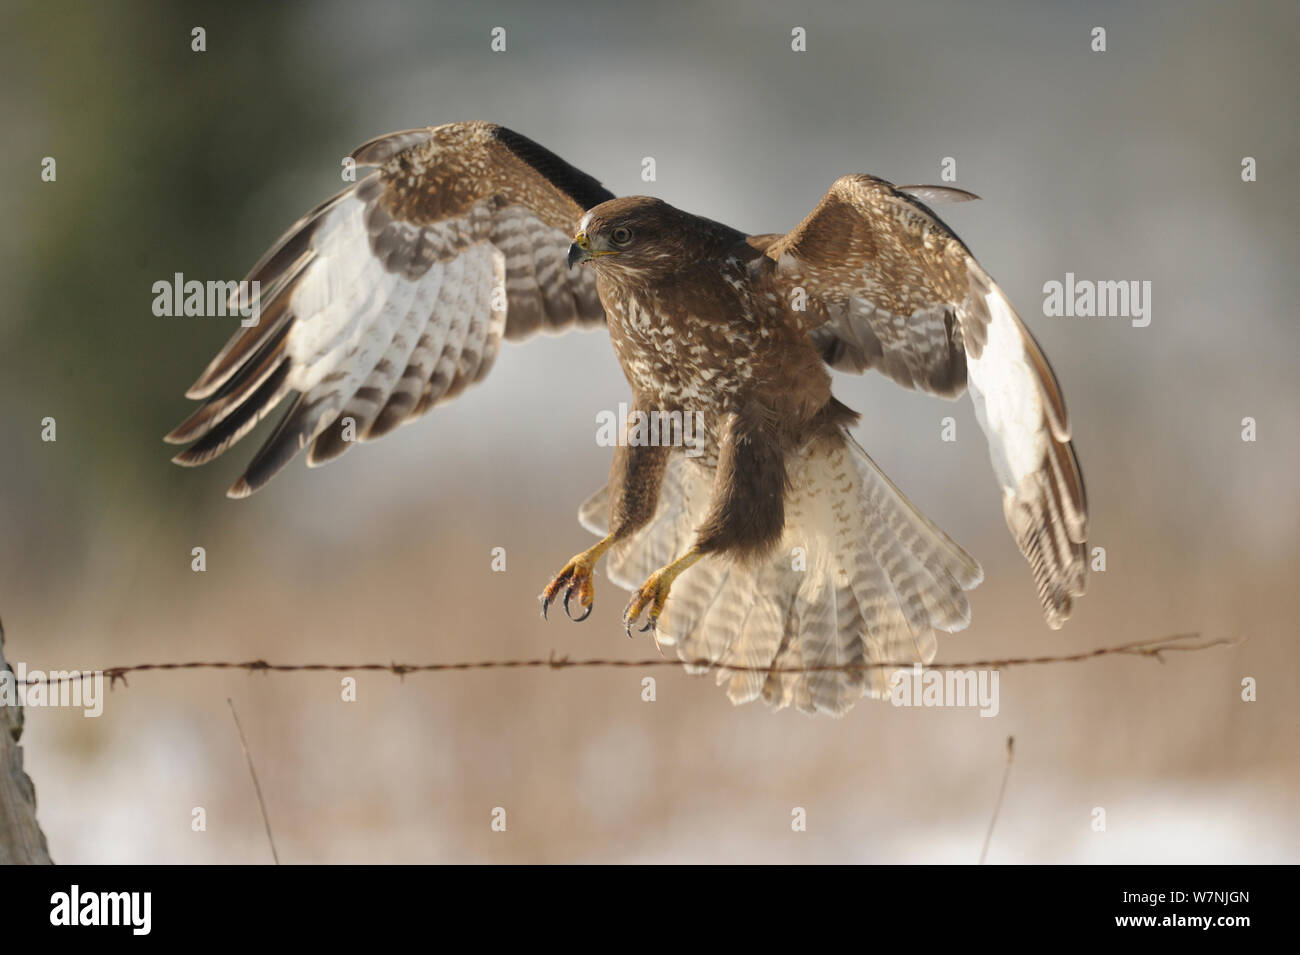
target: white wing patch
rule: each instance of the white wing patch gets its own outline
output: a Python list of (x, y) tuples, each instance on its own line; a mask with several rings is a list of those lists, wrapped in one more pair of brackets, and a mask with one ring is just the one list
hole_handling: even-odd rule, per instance
[(988, 336), (979, 358), (967, 355), (968, 384), (977, 417), (987, 436), (993, 466), (1005, 493), (1013, 493), (1022, 479), (1036, 471), (1043, 459), (1049, 438), (1042, 426), (1045, 417), (1044, 402), (1033, 372), (1029, 367), (1019, 326), (1000, 291), (995, 290), (986, 297), (989, 311)]
[(1062, 626), (1072, 609), (1072, 599), (1085, 591), (1086, 504), (1083, 485), (1069, 440), (1068, 424), (1056, 410), (1045, 389), (1055, 386), (1036, 346), (1000, 289), (994, 284), (986, 298), (988, 312), (987, 337), (978, 358), (967, 355), (968, 385), (978, 420), (987, 437), (992, 464), (1002, 491), (1004, 516), (1033, 573), (1046, 620), (1054, 630)]
[(193, 443), (173, 460), (190, 467), (209, 462), (247, 434), (290, 393), (297, 394), (288, 412), (229, 493), (240, 497), (257, 490), (302, 449), (311, 446), (308, 464), (327, 462), (362, 441), (377, 437), (452, 397), (489, 373), (504, 338), (522, 339), (535, 332), (602, 324), (604, 317), (591, 270), (571, 274), (565, 266), (570, 215), (576, 221), (585, 207), (611, 197), (597, 182), (525, 138), (490, 124), (456, 124), (383, 136), (356, 151), (357, 163), (384, 167), (317, 207), (292, 226), (254, 268), (249, 278), (262, 283), (262, 323), (239, 330), (186, 394), (205, 403), (166, 437), (171, 443)]
[[(451, 260), (436, 260), (418, 277), (386, 270), (371, 252), (365, 202), (357, 197), (339, 204), (323, 221), (314, 240), (315, 260), (291, 293), (290, 306), (296, 320), (285, 345), (291, 361), (290, 388), (302, 393), (302, 410), (309, 413), (300, 441), (310, 444), (337, 419), (351, 417), (361, 439), (388, 399), (425, 332), (424, 347), (446, 362), (449, 367), (434, 366), (431, 379), (444, 370), (448, 389), (460, 379), (472, 379), (487, 355), (499, 342), (504, 313), (492, 325), (492, 292), (502, 280), (503, 254), (484, 240), (462, 235), (456, 220), (439, 225), (440, 242), (460, 252)], [(309, 463), (320, 464), (347, 447), (333, 440), (313, 453)]]

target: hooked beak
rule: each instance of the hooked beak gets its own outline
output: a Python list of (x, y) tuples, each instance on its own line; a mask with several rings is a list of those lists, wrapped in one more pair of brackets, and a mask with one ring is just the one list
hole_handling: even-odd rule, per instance
[(567, 265), (571, 270), (576, 263), (585, 262), (590, 258), (589, 247), (589, 243), (584, 233), (579, 233), (569, 248), (567, 258)]
[(584, 231), (579, 231), (575, 237), (568, 251), (567, 264), (571, 268), (577, 263), (582, 263), (601, 256), (617, 255), (619, 250), (595, 248)]

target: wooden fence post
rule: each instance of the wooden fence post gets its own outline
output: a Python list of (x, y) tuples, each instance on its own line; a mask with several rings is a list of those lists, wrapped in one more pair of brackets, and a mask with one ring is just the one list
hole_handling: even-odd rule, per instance
[[(11, 705), (0, 705), (0, 864), (51, 864), (46, 839), (37, 822), (34, 787), (23, 768), (22, 750), (19, 743), (23, 725), (23, 711), (14, 698)], [(4, 632), (0, 623), (0, 673), (12, 673), (4, 657)]]

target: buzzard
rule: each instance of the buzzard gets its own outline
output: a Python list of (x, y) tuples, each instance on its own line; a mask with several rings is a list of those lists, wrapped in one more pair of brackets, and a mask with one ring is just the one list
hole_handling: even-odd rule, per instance
[(557, 599), (574, 619), (585, 619), (594, 603), (594, 567), (605, 556), (609, 579), (634, 592), (623, 617), (629, 633), (638, 620), (688, 661), (712, 663), (730, 698), (841, 715), (862, 695), (886, 695), (891, 674), (865, 664), (929, 662), (936, 652), (935, 631), (958, 631), (971, 620), (966, 592), (983, 580), (979, 564), (909, 502), (849, 434), (858, 415), (832, 397), (830, 370), (877, 370), (900, 384), (953, 399), (968, 389), (988, 442), (1009, 528), (1028, 561), (1048, 625), (1060, 628), (1085, 584), (1086, 501), (1060, 388), (1045, 357), (989, 274), (926, 204), (975, 197), (944, 186), (896, 186), (867, 174), (840, 177), (804, 221), (786, 234), (750, 235), (646, 197), (616, 198), (595, 180), (519, 133), (489, 123), (460, 123), (388, 134), (359, 147), (352, 159), (374, 171), (312, 211), (287, 231), (248, 275), (262, 287), (260, 321), (239, 329), (186, 394), (202, 403), (166, 440), (190, 445), (173, 460), (191, 467), (218, 457), (286, 399), (288, 410), (228, 495), (249, 496), (303, 449), (314, 466), (418, 417), (487, 375), (503, 341), (576, 327), (606, 326), (640, 412), (687, 413), (700, 423), (692, 452), (650, 441), (619, 441), (608, 484), (580, 507), (579, 519), (600, 540), (568, 562), (541, 594), (543, 614)]

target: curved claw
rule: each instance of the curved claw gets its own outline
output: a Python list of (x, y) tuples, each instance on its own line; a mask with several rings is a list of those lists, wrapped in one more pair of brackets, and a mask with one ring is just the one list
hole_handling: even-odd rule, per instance
[(563, 599), (563, 607), (566, 614), (572, 622), (583, 622), (590, 616), (594, 607), (594, 601), (590, 604), (586, 605), (584, 613), (580, 616), (574, 617), (571, 611), (569, 603), (574, 588), (571, 584), (565, 591)]
[(551, 604), (556, 598), (559, 587), (565, 578), (562, 576), (553, 581), (540, 596), (541, 604), (541, 616), (544, 621), (548, 619), (548, 611)]
[(633, 596), (624, 613), (624, 621), (628, 636), (632, 637), (632, 625), (644, 611), (647, 623), (639, 629), (640, 633), (652, 632), (657, 647), (662, 651), (658, 635), (657, 621), (663, 613), (674, 580), (686, 569), (698, 561), (702, 556), (696, 548), (681, 557), (653, 573)]
[(657, 630), (656, 621), (661, 609), (661, 602), (658, 598), (648, 595), (643, 587), (641, 592), (635, 595), (630, 602), (624, 612), (624, 618), (625, 630), (629, 639), (634, 637), (633, 627), (644, 613), (645, 617), (645, 624), (636, 629), (636, 633), (645, 633)]
[[(630, 606), (625, 613), (624, 618), (625, 630), (629, 639), (634, 638), (633, 625), (640, 616), (643, 608), (637, 607), (634, 614), (630, 612), (633, 608)], [(655, 618), (653, 614), (648, 612), (645, 625), (641, 627), (637, 628), (637, 633), (645, 633), (656, 629)]]
[(556, 597), (558, 589), (553, 583), (540, 595), (541, 605), (541, 616), (544, 621), (548, 619), (548, 613), (549, 607)]
[[(543, 620), (547, 619), (550, 605), (561, 598), (566, 616), (574, 622), (582, 622), (589, 617), (594, 607), (594, 589), (592, 577), (594, 563), (604, 546), (598, 544), (596, 548), (575, 556), (550, 582), (540, 596), (542, 604), (541, 613)], [(575, 617), (570, 602), (575, 595), (586, 611)]]

